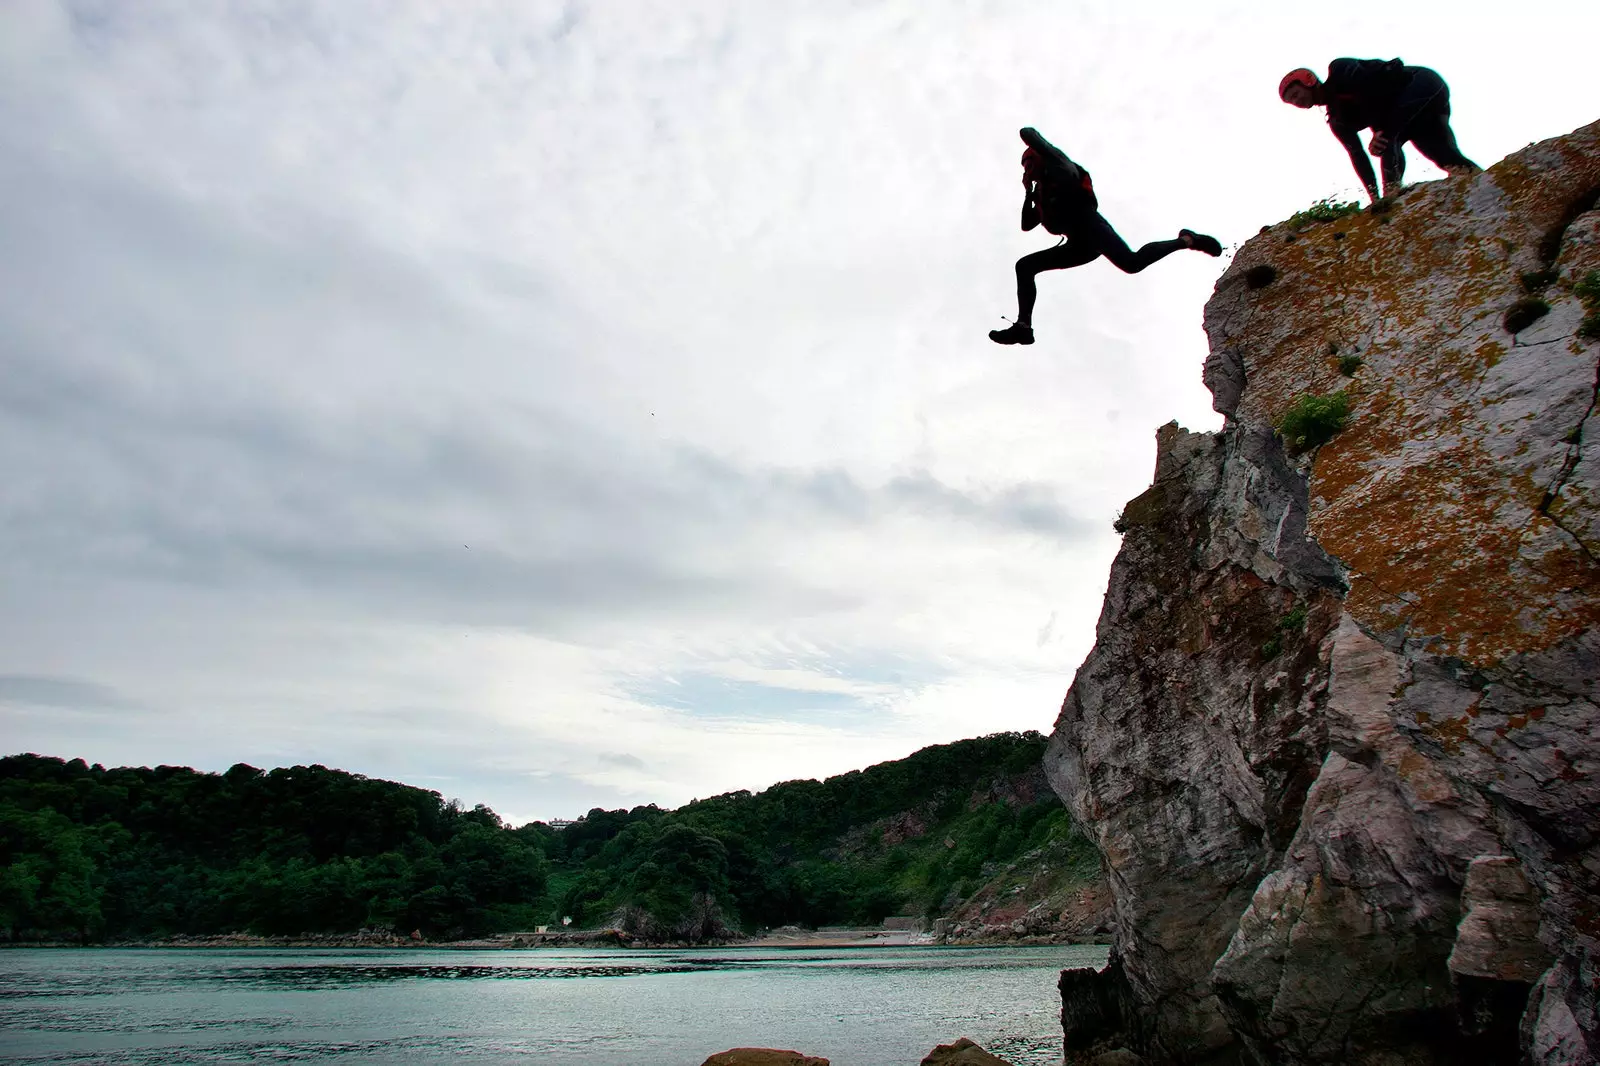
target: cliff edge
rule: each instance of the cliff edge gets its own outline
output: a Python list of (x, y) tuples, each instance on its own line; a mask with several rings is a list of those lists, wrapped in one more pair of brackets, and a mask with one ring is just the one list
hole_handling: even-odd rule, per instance
[(1600, 359), (1600, 122), (1518, 152), (1482, 174), (1412, 187), (1386, 210), (1264, 230), (1241, 249), (1206, 307), (1207, 381), (1226, 426), (1214, 435), (1161, 427), (1154, 484), (1127, 505), (1095, 643), (1066, 696), (1044, 763), (1052, 785), (1100, 849), (1113, 894), (1115, 947), (1106, 971), (1066, 971), (1061, 981), (1068, 1062), (1122, 1046), (1155, 1063), (1595, 1063), (1600, 930), (1600, 432), (1595, 411)]

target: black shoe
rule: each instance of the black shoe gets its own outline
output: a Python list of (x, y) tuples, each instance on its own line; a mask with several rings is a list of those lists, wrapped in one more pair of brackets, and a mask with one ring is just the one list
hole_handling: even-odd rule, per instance
[(1190, 230), (1184, 229), (1179, 233), (1180, 239), (1184, 239), (1189, 247), (1215, 257), (1221, 255), (1222, 247), (1217, 239), (1211, 236), (1196, 233)]
[(1033, 332), (1030, 326), (1017, 323), (1004, 330), (994, 330), (989, 333), (991, 340), (1001, 344), (1034, 344)]

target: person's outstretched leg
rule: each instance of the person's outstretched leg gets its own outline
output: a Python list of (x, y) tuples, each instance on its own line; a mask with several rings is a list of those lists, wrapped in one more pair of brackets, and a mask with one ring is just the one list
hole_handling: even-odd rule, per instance
[(1102, 253), (1090, 242), (1071, 237), (1066, 243), (1025, 256), (1018, 260), (1015, 267), (1017, 279), (1018, 313), (1016, 323), (1007, 329), (991, 331), (990, 338), (998, 343), (1011, 344), (1029, 344), (1033, 342), (1031, 316), (1037, 298), (1036, 275), (1045, 271), (1080, 266), (1098, 257)]
[(1176, 239), (1146, 243), (1136, 252), (1132, 251), (1104, 218), (1097, 214), (1095, 218), (1095, 228), (1101, 252), (1118, 268), (1130, 274), (1138, 273), (1150, 265), (1179, 250), (1190, 248), (1215, 256), (1221, 253), (1220, 243), (1214, 238), (1188, 230), (1182, 230)]

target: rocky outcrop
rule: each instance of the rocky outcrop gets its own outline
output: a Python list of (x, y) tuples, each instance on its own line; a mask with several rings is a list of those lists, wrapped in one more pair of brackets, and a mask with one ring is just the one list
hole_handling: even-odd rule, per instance
[(1083, 842), (1075, 837), (1056, 841), (1023, 854), (1015, 861), (983, 872), (988, 879), (965, 900), (957, 904), (935, 926), (936, 942), (949, 945), (986, 944), (1104, 943), (1112, 925), (1111, 892)]
[[(930, 910), (943, 917), (929, 921), (938, 944), (1032, 944), (1104, 942), (1109, 932), (1110, 895), (1092, 848), (1076, 832), (1053, 836), (1040, 846), (1006, 859), (991, 859), (959, 879)], [(950, 797), (938, 795), (914, 807), (854, 827), (841, 836), (825, 857), (848, 862), (875, 862), (886, 849), (921, 840), (936, 832), (945, 849), (957, 847), (961, 833), (947, 822)], [(998, 774), (975, 785), (960, 803), (965, 813), (1004, 805), (1016, 812), (1058, 811), (1061, 805), (1040, 764), (1034, 763), (1017, 772)]]
[(806, 1055), (790, 1050), (760, 1048), (735, 1048), (709, 1056), (701, 1066), (829, 1066), (829, 1059)]
[[(701, 1066), (828, 1066), (829, 1059), (805, 1055), (796, 1051), (761, 1048), (737, 1048), (715, 1054), (706, 1059)], [(962, 1037), (950, 1044), (937, 1045), (921, 1062), (921, 1066), (1012, 1066), (1008, 1061), (992, 1054), (970, 1039)]]
[(963, 1037), (948, 1045), (938, 1045), (926, 1056), (921, 1060), (920, 1066), (1011, 1066), (1007, 1061), (990, 1053), (969, 1038)]
[[(1154, 1063), (1594, 1063), (1600, 933), (1600, 428), (1594, 421), (1600, 362), (1584, 280), (1600, 268), (1600, 122), (1513, 155), (1483, 174), (1413, 187), (1385, 209), (1294, 230), (1273, 226), (1242, 247), (1205, 310), (1211, 351), (1204, 374), (1226, 426), (1216, 435), (1161, 428), (1154, 484), (1126, 507), (1095, 646), (1069, 689), (1045, 761), (1051, 783), (1100, 848), (1115, 905), (1113, 966), (1062, 978), (1069, 1060), (1124, 1047)], [(1338, 395), (1349, 409), (1343, 430), (1292, 452), (1280, 427), (1302, 398)]]

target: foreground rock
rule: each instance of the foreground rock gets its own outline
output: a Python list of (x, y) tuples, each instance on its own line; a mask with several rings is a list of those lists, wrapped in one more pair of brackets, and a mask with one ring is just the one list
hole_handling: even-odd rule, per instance
[(795, 1051), (761, 1048), (736, 1048), (715, 1054), (706, 1059), (702, 1066), (829, 1066), (829, 1059), (805, 1055)]
[[(1069, 1060), (1131, 1050), (1153, 1063), (1594, 1063), (1600, 901), (1600, 432), (1594, 421), (1600, 348), (1584, 326), (1600, 309), (1580, 284), (1600, 267), (1600, 123), (1517, 153), (1482, 175), (1413, 188), (1388, 213), (1367, 213), (1293, 233), (1277, 226), (1244, 245), (1207, 306), (1207, 383), (1227, 424), (1217, 435), (1159, 430), (1155, 484), (1127, 506), (1095, 645), (1068, 692), (1045, 762), (1052, 784), (1102, 850), (1115, 907), (1113, 963), (1101, 974), (1068, 971), (1061, 984)], [(1274, 427), (1299, 397), (1345, 392), (1349, 426), (1321, 446), (1292, 454)]]
[(926, 1056), (921, 1060), (920, 1066), (1012, 1066), (1009, 1062), (988, 1052), (969, 1038), (963, 1037), (948, 1045), (938, 1045)]
[[(807, 1056), (796, 1051), (759, 1048), (736, 1048), (715, 1054), (706, 1059), (702, 1066), (829, 1066), (829, 1059)], [(963, 1037), (948, 1045), (938, 1045), (921, 1060), (921, 1066), (1013, 1066), (1009, 1062), (988, 1052), (969, 1038)]]

